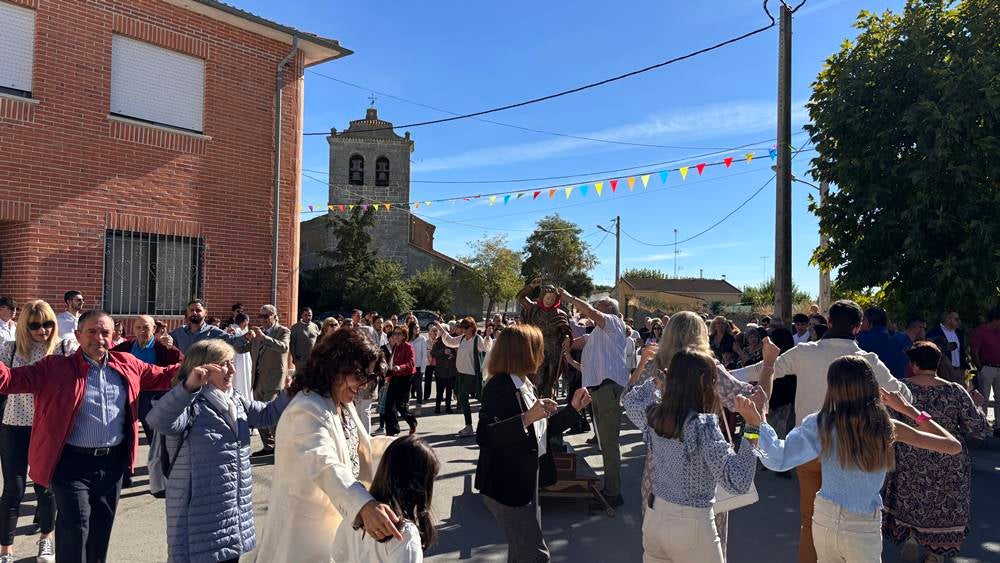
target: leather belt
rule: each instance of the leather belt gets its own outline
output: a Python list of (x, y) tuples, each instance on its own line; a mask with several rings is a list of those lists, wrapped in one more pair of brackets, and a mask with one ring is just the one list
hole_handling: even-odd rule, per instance
[(94, 448), (75, 446), (67, 443), (64, 447), (66, 451), (81, 455), (96, 457), (102, 457), (114, 454), (121, 444), (115, 446)]

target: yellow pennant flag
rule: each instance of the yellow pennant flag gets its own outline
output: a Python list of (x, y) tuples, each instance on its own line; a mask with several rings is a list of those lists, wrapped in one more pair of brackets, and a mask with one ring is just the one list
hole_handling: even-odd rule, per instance
[(432, 202), (431, 201), (427, 201), (426, 203), (425, 201), (425, 206), (427, 206), (427, 207), (431, 206)]
[(682, 180), (686, 180), (686, 176), (688, 172), (689, 168), (690, 167), (680, 167), (679, 171), (682, 177)]
[(376, 203), (372, 205), (375, 211), (378, 211), (379, 209), (380, 204)]
[(642, 175), (641, 178), (642, 183), (644, 190), (647, 186), (649, 181), (650, 176), (651, 175), (647, 174), (646, 175)]
[(348, 207), (349, 211), (354, 210), (352, 209), (356, 206), (353, 204), (349, 204)]
[(334, 209), (334, 205), (330, 204), (332, 205), (328, 205), (328, 209), (331, 211), (335, 210)]
[(747, 163), (753, 162), (752, 161), (754, 157), (754, 153), (753, 152), (749, 152), (745, 154), (745, 159)]
[(570, 186), (565, 188), (565, 194), (567, 199), (570, 198), (571, 193), (573, 189), (574, 188)]
[(385, 203), (384, 205), (386, 210), (390, 210), (391, 208), (391, 203)]
[(635, 177), (629, 177), (627, 180), (628, 185), (630, 190), (634, 190), (635, 181)]
[(416, 202), (412, 205), (414, 205), (414, 209), (419, 209), (420, 203), (421, 202)]
[(602, 195), (603, 186), (603, 182), (598, 182), (594, 184), (595, 190), (599, 197)]
[(496, 198), (495, 194), (494, 196), (490, 196), (489, 201), (490, 199), (490, 204), (491, 206), (495, 203), (496, 199)]

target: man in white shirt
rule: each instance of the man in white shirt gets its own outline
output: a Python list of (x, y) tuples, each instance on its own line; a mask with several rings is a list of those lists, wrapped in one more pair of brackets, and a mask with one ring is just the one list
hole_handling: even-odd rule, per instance
[(585, 317), (594, 322), (595, 327), (586, 339), (581, 360), (582, 384), (590, 390), (594, 422), (596, 427), (604, 464), (604, 489), (602, 493), (611, 506), (615, 507), (623, 505), (620, 472), (621, 460), (619, 439), (622, 413), (621, 396), (630, 374), (626, 357), (629, 338), (625, 324), (620, 315), (618, 302), (610, 298), (599, 300), (592, 305), (571, 295), (564, 289), (560, 289), (560, 295), (564, 302), (572, 304)]
[[(907, 400), (913, 399), (909, 389), (892, 376), (887, 366), (881, 362), (875, 353), (863, 352), (854, 339), (860, 330), (863, 318), (863, 311), (857, 303), (847, 300), (840, 300), (831, 305), (829, 312), (830, 328), (821, 340), (799, 344), (779, 356), (773, 367), (773, 377), (766, 375), (766, 369), (759, 384), (770, 397), (773, 379), (795, 374), (797, 378), (795, 413), (799, 425), (807, 415), (820, 411), (825, 399), (827, 390), (827, 373), (834, 360), (847, 355), (858, 355), (869, 363), (880, 386), (889, 391), (900, 391)], [(816, 561), (817, 557), (812, 538), (812, 518), (815, 497), (821, 486), (821, 462), (817, 459), (796, 468), (800, 490), (800, 521), (799, 561)]]
[(809, 316), (800, 313), (793, 316), (793, 323), (795, 331), (793, 334), (793, 340), (795, 345), (807, 342), (810, 342), (811, 336)]
[(75, 332), (77, 328), (77, 322), (83, 311), (84, 301), (83, 295), (79, 291), (71, 290), (64, 293), (64, 301), (67, 309), (57, 315), (58, 335), (60, 339), (75, 339)]
[(17, 306), (15, 301), (11, 298), (4, 296), (0, 296), (0, 344), (6, 341), (14, 341), (16, 338), (16, 322), (13, 317)]
[(949, 348), (941, 351), (945, 356), (951, 360), (951, 365), (955, 368), (960, 368), (967, 367), (965, 358), (966, 346), (964, 339), (959, 335), (958, 331), (961, 325), (960, 315), (957, 311), (949, 310), (944, 313), (941, 324), (939, 326), (932, 329), (926, 334), (929, 341), (942, 336), (949, 342)]

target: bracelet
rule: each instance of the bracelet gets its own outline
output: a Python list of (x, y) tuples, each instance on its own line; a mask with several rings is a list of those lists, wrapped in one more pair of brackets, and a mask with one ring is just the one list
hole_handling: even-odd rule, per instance
[(743, 438), (751, 440), (757, 440), (759, 439), (759, 435), (758, 433), (754, 433), (744, 432), (743, 434)]
[(770, 364), (770, 365), (763, 363), (762, 362), (762, 367), (766, 369), (772, 369), (773, 371), (774, 365), (775, 364)]
[(921, 411), (915, 420), (918, 425), (921, 425), (926, 422), (932, 420), (932, 416), (925, 411)]

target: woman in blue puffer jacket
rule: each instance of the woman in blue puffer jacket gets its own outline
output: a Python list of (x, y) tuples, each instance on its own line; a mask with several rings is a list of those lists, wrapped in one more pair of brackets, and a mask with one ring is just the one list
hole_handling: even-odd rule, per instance
[(150, 426), (167, 437), (165, 450), (171, 462), (166, 488), (166, 507), (169, 562), (187, 563), (239, 561), (240, 555), (255, 549), (256, 543), (253, 515), (250, 455), (250, 427), (276, 427), (281, 413), (290, 401), (285, 392), (269, 403), (248, 401), (233, 391), (234, 349), (222, 339), (200, 341), (189, 348), (173, 388), (155, 403), (148, 417)]

